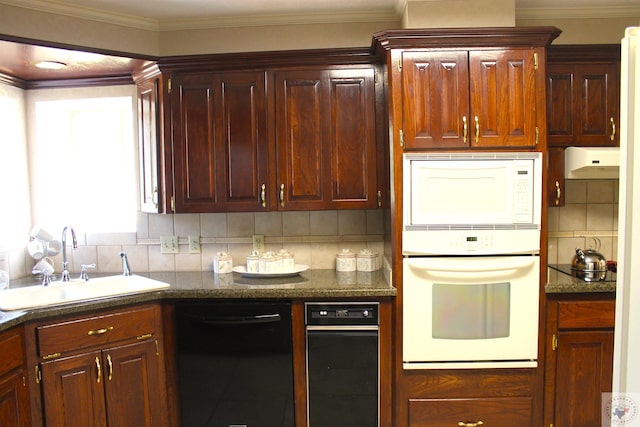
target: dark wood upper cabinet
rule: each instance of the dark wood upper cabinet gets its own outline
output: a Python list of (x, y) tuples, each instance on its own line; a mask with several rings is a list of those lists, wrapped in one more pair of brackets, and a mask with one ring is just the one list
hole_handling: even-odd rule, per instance
[(548, 140), (549, 146), (619, 146), (620, 54), (620, 45), (584, 45), (582, 46), (564, 46), (550, 47), (547, 71), (547, 104)]
[(385, 120), (384, 85), (376, 83), (377, 57), (366, 49), (321, 49), (319, 50), (212, 55), (168, 58), (133, 77), (138, 89), (138, 109), (140, 176), (140, 205), (143, 212), (190, 213), (323, 209), (357, 209), (382, 207), (388, 202), (386, 126), (377, 125)]
[(175, 192), (174, 211), (178, 213), (255, 210), (266, 208), (266, 201), (261, 198), (262, 185), (268, 184), (265, 72), (250, 72), (205, 73), (197, 74), (178, 74), (171, 77), (171, 117), (173, 133), (173, 175)]
[(535, 147), (538, 141), (536, 78), (536, 63), (537, 52), (532, 47), (475, 51), (458, 50), (454, 51), (407, 51), (402, 53), (403, 140), (405, 149), (492, 147), (514, 146), (530, 148)]
[(376, 165), (375, 82), (374, 68), (360, 69), (302, 70), (275, 72), (277, 173), (278, 208), (286, 210), (359, 208), (372, 208), (378, 206)]

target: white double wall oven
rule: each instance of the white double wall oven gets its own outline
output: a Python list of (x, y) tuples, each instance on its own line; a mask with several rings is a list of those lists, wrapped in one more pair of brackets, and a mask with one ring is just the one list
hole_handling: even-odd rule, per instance
[(542, 195), (542, 154), (538, 152), (467, 152), (463, 153), (425, 153), (405, 154), (403, 160), (403, 367), (407, 369), (537, 367), (538, 320), (540, 269), (540, 242)]

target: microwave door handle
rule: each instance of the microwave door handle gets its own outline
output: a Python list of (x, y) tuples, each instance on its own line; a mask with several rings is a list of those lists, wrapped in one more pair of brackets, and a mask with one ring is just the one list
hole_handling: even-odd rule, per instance
[(465, 262), (458, 259), (454, 262), (444, 259), (432, 259), (422, 258), (409, 260), (409, 267), (432, 271), (456, 273), (470, 273), (493, 272), (524, 269), (532, 267), (536, 261), (536, 257), (532, 256), (530, 257), (506, 257), (492, 260), (477, 258), (475, 260), (480, 262)]

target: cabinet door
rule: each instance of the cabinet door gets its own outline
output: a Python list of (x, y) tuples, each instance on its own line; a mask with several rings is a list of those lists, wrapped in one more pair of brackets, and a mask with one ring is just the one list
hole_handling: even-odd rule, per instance
[(342, 209), (349, 208), (377, 208), (376, 137), (375, 108), (375, 73), (372, 68), (362, 70), (332, 70), (329, 78), (330, 90), (329, 94), (330, 104), (330, 114), (324, 117), (331, 119), (329, 140), (324, 142), (323, 149), (330, 151), (330, 170), (325, 172), (325, 186), (330, 185), (326, 192), (330, 195), (328, 208)]
[(138, 127), (139, 137), (138, 141), (139, 161), (140, 193), (140, 206), (142, 212), (159, 213), (160, 188), (158, 180), (159, 172), (158, 154), (160, 149), (159, 144), (160, 129), (159, 124), (158, 84), (159, 78), (154, 78), (137, 85), (138, 115)]
[(536, 128), (536, 111), (534, 49), (506, 49), (502, 50), (475, 51), (469, 52), (471, 119), (471, 145), (484, 147), (503, 146), (534, 147), (537, 143)]
[(31, 424), (28, 410), (29, 406), (29, 395), (28, 390), (25, 384), (25, 378), (24, 371), (20, 369), (6, 374), (0, 377), (0, 425), (4, 427), (25, 427)]
[(547, 108), (549, 144), (553, 146), (615, 146), (619, 145), (619, 71), (616, 63), (549, 63), (547, 75)]
[(467, 147), (469, 143), (469, 86), (468, 55), (466, 51), (435, 52), (409, 51), (402, 54), (402, 66), (403, 136), (405, 150), (441, 147)]
[(159, 427), (167, 425), (166, 406), (164, 384), (160, 384), (159, 375), (158, 349), (156, 341), (144, 341), (136, 343), (112, 348), (102, 352), (106, 398), (107, 417), (109, 421), (109, 427), (121, 427), (136, 426)]
[(42, 396), (47, 427), (89, 426), (106, 427), (106, 421), (103, 384), (104, 380), (101, 353), (96, 351), (69, 357), (43, 362), (41, 366), (42, 370)]
[(548, 169), (547, 174), (548, 192), (548, 207), (557, 207), (564, 206), (565, 202), (565, 180), (564, 176), (565, 172), (564, 162), (565, 156), (563, 147), (552, 147), (548, 149)]
[(574, 110), (577, 118), (575, 124), (579, 126), (575, 129), (576, 133), (576, 145), (619, 145), (618, 95), (619, 91), (618, 84), (619, 79), (616, 64), (586, 64), (576, 67), (576, 105)]
[(266, 123), (265, 79), (264, 72), (236, 72), (232, 73), (200, 74), (175, 76), (172, 81), (172, 107), (175, 197), (175, 212), (209, 212), (261, 210), (268, 206), (262, 196), (262, 185), (268, 182), (268, 155)]
[(294, 210), (299, 209), (325, 209), (328, 196), (323, 185), (323, 177), (329, 173), (331, 160), (328, 153), (323, 147), (330, 134), (326, 117), (328, 110), (328, 72), (323, 70), (277, 72), (275, 76), (276, 92), (276, 140), (278, 155), (278, 203), (280, 209)]
[(269, 169), (265, 87), (265, 72), (239, 72), (219, 74), (217, 77), (221, 99), (217, 100), (215, 147), (217, 154), (217, 177), (220, 188), (218, 193), (221, 198), (218, 210), (247, 211), (255, 211), (264, 210), (269, 207), (266, 194), (274, 190), (268, 188)]
[(217, 185), (215, 139), (215, 124), (214, 117), (216, 113), (215, 98), (217, 88), (212, 74), (197, 74), (172, 77), (171, 104), (171, 112), (173, 131), (174, 185), (174, 212), (206, 212), (215, 211), (219, 201), (219, 195), (216, 191)]
[(613, 347), (614, 335), (612, 330), (590, 330), (577, 331), (559, 331), (558, 338), (555, 392), (555, 425), (566, 427), (597, 426), (601, 425), (601, 401), (603, 392), (610, 392), (612, 388), (613, 354)]

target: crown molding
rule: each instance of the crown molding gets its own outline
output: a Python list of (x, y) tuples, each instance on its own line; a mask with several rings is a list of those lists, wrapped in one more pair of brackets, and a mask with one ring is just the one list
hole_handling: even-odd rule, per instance
[(398, 20), (405, 0), (399, 0), (393, 9), (385, 10), (352, 11), (344, 12), (317, 12), (301, 14), (297, 13), (285, 14), (236, 15), (197, 18), (175, 19), (167, 19), (159, 20), (77, 6), (49, 0), (0, 0), (0, 4), (54, 14), (146, 30), (157, 31), (168, 31), (218, 28), (241, 27), (271, 26), (278, 25), (344, 23), (375, 22), (385, 22)]
[(89, 20), (145, 30), (158, 31), (160, 26), (157, 20), (131, 15), (124, 14), (108, 11), (67, 4), (53, 0), (0, 0), (0, 4), (26, 9), (55, 14), (64, 16)]
[(398, 21), (399, 15), (393, 10), (371, 10), (372, 11), (332, 12), (317, 12), (306, 14), (285, 14), (237, 15), (199, 18), (193, 19), (161, 20), (159, 24), (160, 31), (192, 30), (198, 29), (250, 27), (284, 25), (306, 25), (315, 24), (379, 22)]
[(623, 18), (636, 17), (640, 18), (640, 6), (610, 6), (602, 5), (604, 6), (575, 8), (562, 7), (540, 8), (516, 8), (516, 19), (573, 19), (614, 18)]

